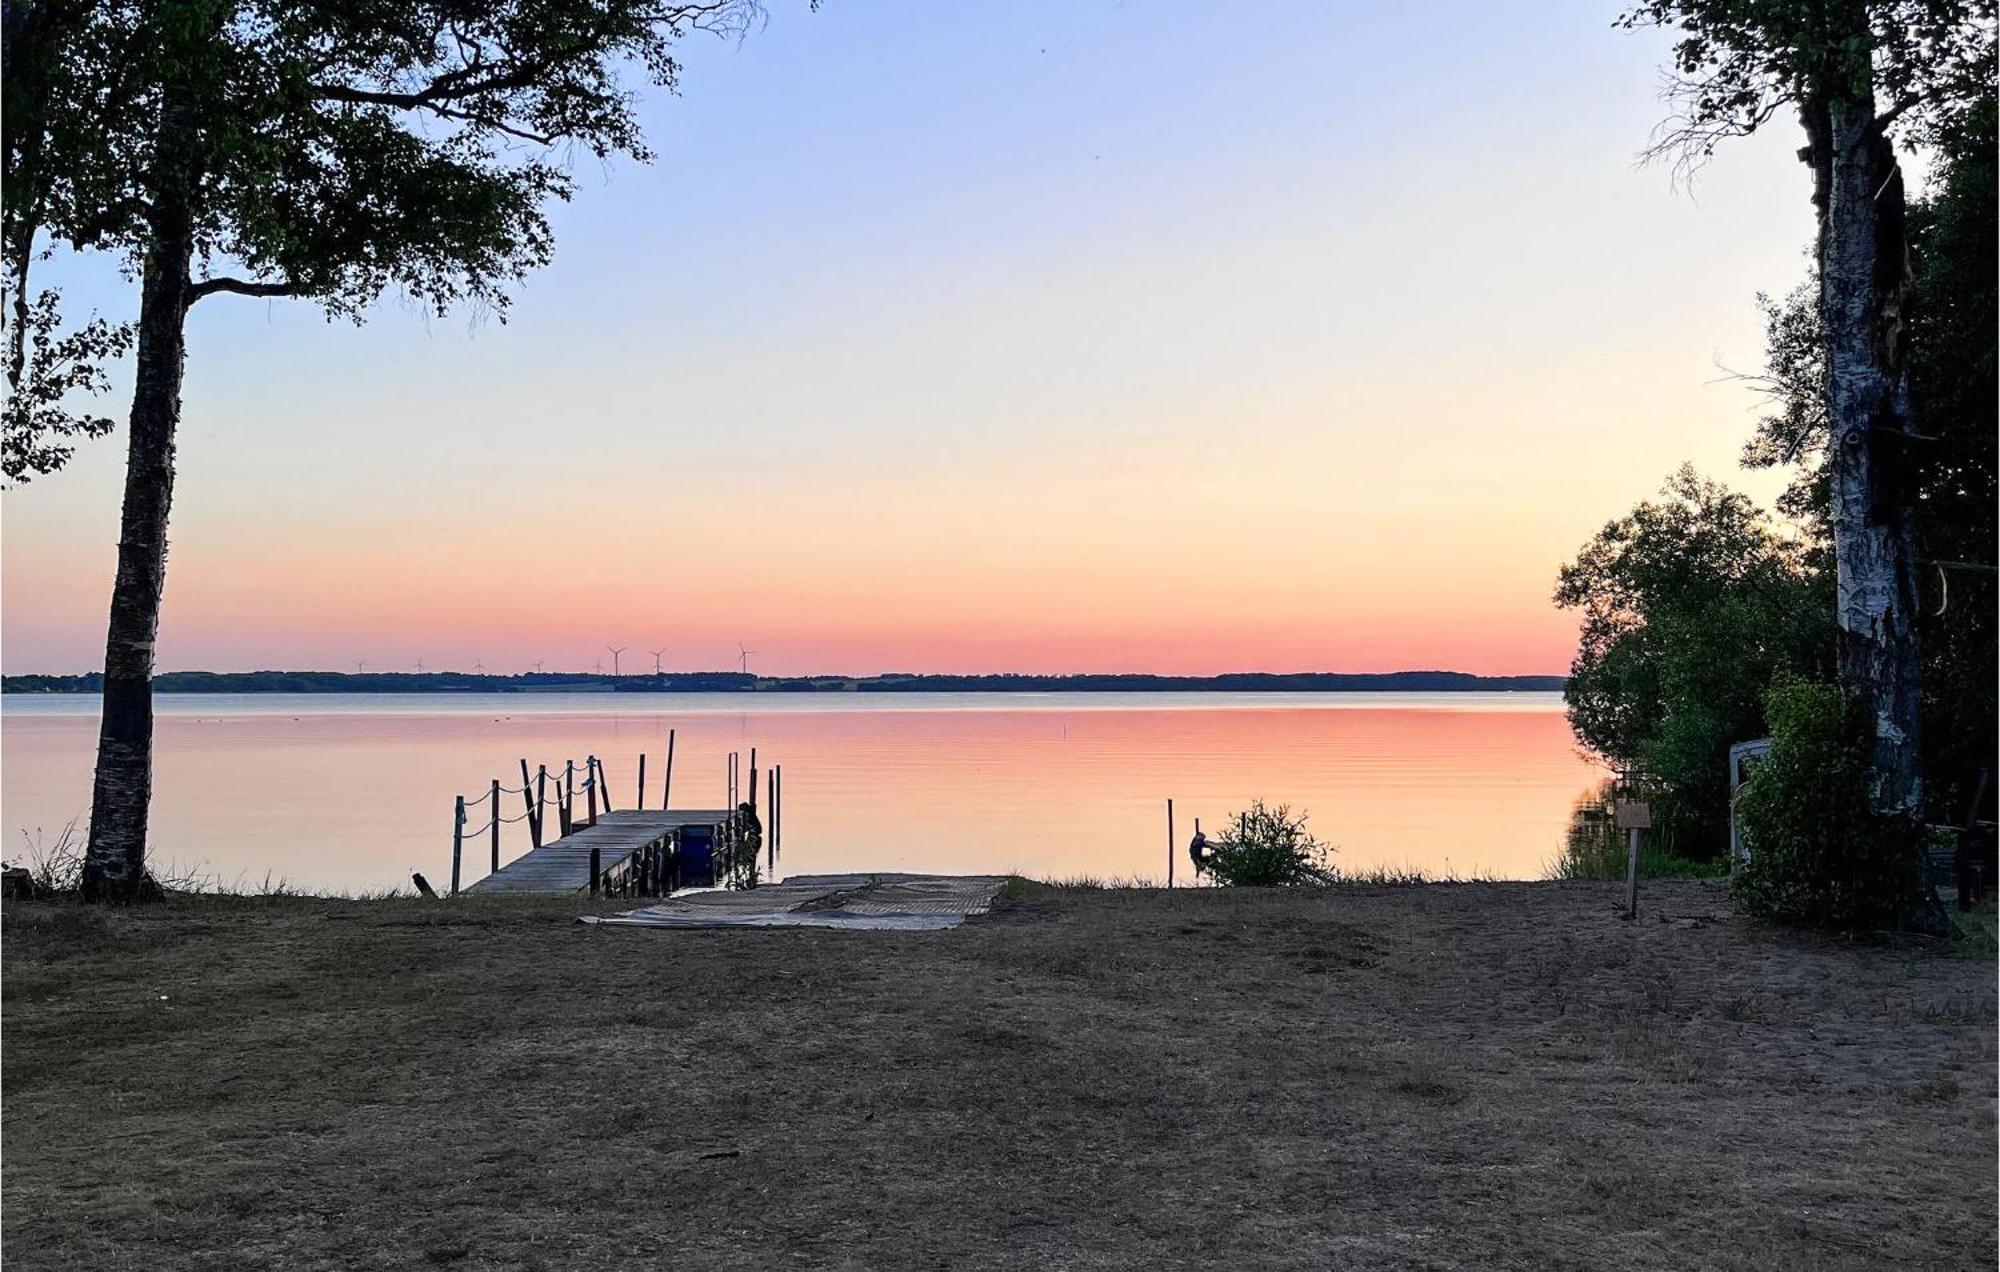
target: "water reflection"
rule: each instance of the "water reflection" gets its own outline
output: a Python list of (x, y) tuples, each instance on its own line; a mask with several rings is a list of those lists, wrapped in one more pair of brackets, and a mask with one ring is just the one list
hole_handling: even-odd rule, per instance
[[(1197, 817), (1211, 823), (1262, 797), (1309, 811), (1315, 831), (1337, 845), (1342, 867), (1399, 866), (1511, 877), (1540, 877), (1559, 857), (1573, 800), (1602, 775), (1577, 754), (1555, 695), (1329, 695), (1269, 702), (1214, 696), (1007, 699), (926, 695), (922, 701), (641, 699), (636, 695), (565, 695), (559, 698), (461, 697), (445, 703), (374, 697), (263, 699), (193, 696), (165, 701), (159, 721), (154, 836), (161, 857), (239, 879), (275, 874), (311, 889), (377, 889), (405, 882), (411, 869), (445, 873), (454, 794), (483, 795), (492, 779), (517, 785), (521, 765), (600, 755), (617, 806), (633, 802), (640, 751), (648, 753), (646, 804), (658, 806), (667, 728), (675, 729), (674, 803), (705, 806), (722, 800), (727, 752), (757, 747), (760, 769), (784, 763), (784, 873), (866, 869), (1163, 877), (1167, 854), (1164, 800), (1174, 798), (1183, 847)], [(89, 700), (7, 700), (4, 723), (4, 814), (11, 857), (32, 828), (54, 829), (87, 810), (96, 723)], [(504, 856), (526, 850), (525, 829), (508, 826)], [(468, 856), (468, 879), (483, 870), (484, 848)]]

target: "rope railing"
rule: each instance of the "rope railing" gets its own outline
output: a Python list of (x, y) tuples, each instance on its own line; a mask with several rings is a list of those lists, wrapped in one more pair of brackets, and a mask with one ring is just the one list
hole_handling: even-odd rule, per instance
[[(450, 893), (461, 892), (463, 855), (467, 842), (485, 835), (490, 856), (489, 874), (501, 871), (501, 828), (526, 823), (532, 851), (545, 847), (551, 828), (556, 839), (597, 824), (602, 814), (616, 811), (603, 763), (593, 754), (580, 761), (566, 760), (554, 771), (544, 762), (531, 771), (527, 759), (520, 759), (520, 784), (506, 786), (497, 777), (472, 794), (455, 795)], [(746, 781), (742, 753), (729, 752), (727, 795), (729, 815), (717, 844), (719, 861), (726, 857), (728, 877), (748, 879), (740, 886), (753, 886), (757, 875), (756, 849), (761, 848), (765, 867), (774, 874), (781, 854), (781, 767), (774, 764), (764, 771), (761, 802), (757, 749), (749, 749)], [(636, 864), (622, 862), (623, 884), (609, 871), (599, 879), (593, 852), (591, 891), (596, 896), (601, 886), (643, 890), (679, 879), (679, 866), (673, 854), (661, 858), (655, 844)], [(676, 730), (667, 730), (664, 775), (656, 789), (660, 809), (672, 808)], [(632, 809), (647, 809), (647, 755), (640, 751)], [(521, 806), (512, 816), (502, 812), (502, 799), (519, 798)], [(738, 861), (740, 848), (750, 844), (752, 857)], [(557, 814), (552, 828), (547, 821), (551, 805)], [(579, 816), (578, 799), (582, 798), (585, 813)], [(764, 804), (761, 828), (757, 809)], [(482, 817), (472, 825), (469, 813)]]
[[(552, 771), (546, 763), (538, 766), (535, 778), (527, 778), (527, 761), (522, 760), (523, 782), (517, 786), (507, 786), (495, 779), (482, 791), (470, 796), (462, 794), (455, 797), (451, 880), (451, 894), (461, 891), (463, 850), (466, 842), (482, 835), (488, 836), (491, 856), (490, 874), (500, 871), (500, 827), (528, 822), (532, 849), (542, 847), (548, 810), (552, 806), (556, 809), (558, 834), (567, 834), (577, 827), (575, 804), (581, 794), (590, 812), (585, 825), (596, 824), (601, 799), (604, 811), (611, 811), (609, 792), (603, 780), (603, 766), (595, 756), (586, 756), (580, 768), (575, 760), (565, 760), (560, 769)], [(510, 817), (500, 812), (500, 799), (511, 796), (523, 799), (524, 808)], [(469, 824), (468, 805), (488, 804), (483, 820), (475, 826)]]

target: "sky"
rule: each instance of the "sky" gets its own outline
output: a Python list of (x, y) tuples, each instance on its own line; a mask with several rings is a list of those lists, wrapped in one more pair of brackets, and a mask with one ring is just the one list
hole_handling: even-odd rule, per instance
[[(620, 644), (624, 670), (736, 666), (769, 673), (1395, 670), (1555, 673), (1569, 665), (1576, 623), (1549, 603), (1558, 565), (1686, 460), (1767, 500), (1780, 478), (1736, 469), (1758, 402), (1723, 370), (1756, 370), (1763, 345), (1754, 294), (1788, 292), (1803, 276), (1813, 227), (1791, 124), (1721, 151), (1689, 190), (1636, 158), (1660, 118), (1661, 33), (1613, 31), (1616, 4), (1263, 3), (1229, 18), (1213, 4), (1089, 0), (993, 5), (771, 0), (769, 22), (739, 43), (697, 38), (684, 47), (681, 95), (645, 99), (654, 165), (580, 163), (578, 197), (555, 210), (556, 260), (520, 285), (506, 323), (385, 299), (359, 328), (299, 302), (210, 297), (193, 310), (159, 668), (591, 668)], [(60, 472), (7, 494), (0, 512), (0, 659), (11, 674), (100, 668), (124, 458), (123, 428)], [(43, 272), (77, 302), (127, 317), (137, 298), (105, 263), (63, 261)], [(122, 373), (105, 412), (123, 418), (130, 377)]]

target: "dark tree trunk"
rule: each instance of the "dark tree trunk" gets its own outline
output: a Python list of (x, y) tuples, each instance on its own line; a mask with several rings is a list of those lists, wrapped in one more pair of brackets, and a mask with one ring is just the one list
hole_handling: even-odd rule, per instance
[(199, 134), (191, 92), (169, 89), (164, 99), (151, 175), (150, 241), (143, 272), (129, 445), (116, 578), (109, 615), (100, 735), (83, 887), (90, 899), (136, 899), (149, 888), (145, 855), (152, 772), (152, 677), (167, 550), (167, 531), (174, 477), (175, 434), (180, 414), (195, 192), (199, 179)]
[(1916, 548), (1908, 479), (1909, 405), (1902, 316), (1910, 278), (1902, 175), (1868, 84), (1868, 55), (1864, 49), (1853, 64), (1838, 68), (1828, 81), (1849, 87), (1807, 104), (1803, 116), (1810, 142), (1806, 156), (1814, 168), (1821, 312), (1826, 338), (1829, 463), (1837, 584), (1838, 667), (1841, 681), (1867, 703), (1873, 730), (1874, 804), (1884, 814), (1913, 818), (1920, 812), (1919, 734), (1920, 688)]

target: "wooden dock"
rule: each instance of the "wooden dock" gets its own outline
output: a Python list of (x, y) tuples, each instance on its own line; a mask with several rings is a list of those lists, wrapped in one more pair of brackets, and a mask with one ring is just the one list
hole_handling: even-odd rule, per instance
[(674, 834), (686, 827), (723, 827), (733, 816), (728, 810), (670, 810), (642, 809), (600, 813), (594, 823), (579, 825), (568, 834), (535, 849), (465, 888), (466, 892), (520, 895), (563, 895), (590, 890), (594, 856), (600, 877), (619, 879), (651, 851), (663, 845)]
[[(765, 870), (775, 873), (781, 840), (782, 765), (765, 769), (762, 816), (758, 810), (760, 789), (756, 747), (748, 751), (747, 786), (742, 752), (727, 752), (725, 800), (720, 808), (683, 808), (672, 806), (675, 730), (668, 728), (658, 809), (648, 809), (647, 754), (638, 753), (632, 808), (614, 811), (612, 788), (596, 755), (532, 767), (526, 756), (519, 760), (520, 785), (506, 785), (496, 776), (482, 787), (454, 797), (448, 892), (531, 895), (664, 896), (686, 887), (754, 887)], [(503, 866), (503, 833), (515, 823), (530, 841), (528, 853)], [(486, 860), (487, 876), (462, 887), (467, 860)], [(426, 896), (438, 893), (420, 872), (413, 872), (413, 884)]]

